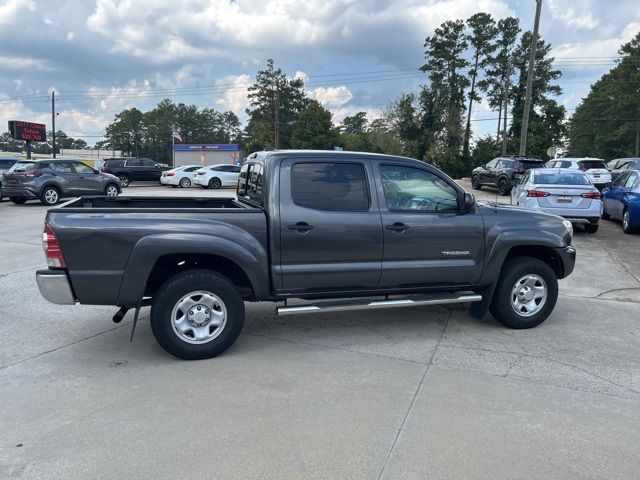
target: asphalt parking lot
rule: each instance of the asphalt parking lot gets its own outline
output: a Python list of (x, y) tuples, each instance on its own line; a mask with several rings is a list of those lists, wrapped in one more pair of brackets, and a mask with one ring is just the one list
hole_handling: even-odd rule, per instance
[[(464, 308), (437, 307), (276, 318), (273, 303), (248, 304), (244, 333), (227, 353), (215, 359), (188, 363), (171, 357), (154, 342), (145, 313), (130, 344), (131, 311), (119, 326), (110, 321), (117, 308), (88, 306), (63, 307), (47, 303), (38, 293), (33, 272), (45, 264), (40, 242), (45, 208), (36, 202), (18, 206), (4, 200), (0, 208), (0, 478), (146, 478), (287, 479), (638, 478), (640, 462), (640, 235), (624, 235), (618, 222), (603, 221), (595, 236), (577, 230), (573, 241), (578, 253), (575, 273), (561, 283), (557, 307), (547, 322), (532, 330), (516, 331), (503, 328), (489, 316), (483, 323), (469, 318)], [(232, 189), (219, 191), (133, 186), (124, 191), (129, 195), (233, 195)], [(495, 199), (495, 194), (480, 191), (477, 198)]]

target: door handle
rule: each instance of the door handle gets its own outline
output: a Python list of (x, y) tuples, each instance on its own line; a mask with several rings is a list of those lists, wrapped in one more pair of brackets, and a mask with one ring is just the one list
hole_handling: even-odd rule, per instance
[(409, 226), (401, 222), (396, 222), (391, 225), (387, 225), (385, 228), (389, 230), (393, 231), (397, 233), (401, 233), (410, 228)]
[(315, 228), (314, 226), (310, 225), (306, 222), (297, 222), (296, 224), (287, 226), (288, 229), (297, 231), (301, 233), (305, 233)]

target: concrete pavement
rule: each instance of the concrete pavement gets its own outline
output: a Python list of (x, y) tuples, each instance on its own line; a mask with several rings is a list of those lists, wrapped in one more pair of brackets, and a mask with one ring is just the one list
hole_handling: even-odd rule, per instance
[[(245, 329), (235, 346), (219, 358), (197, 362), (180, 361), (166, 354), (154, 341), (144, 312), (133, 343), (129, 343), (131, 312), (119, 327), (110, 321), (116, 308), (85, 306), (65, 307), (48, 304), (38, 294), (32, 272), (45, 261), (39, 244), (45, 208), (36, 204), (19, 206), (0, 202), (0, 379), (0, 478), (171, 478), (304, 479), (636, 478), (640, 467), (640, 291), (638, 252), (640, 236), (624, 235), (618, 223), (604, 222), (595, 236), (577, 232), (574, 241), (579, 256), (574, 274), (561, 282), (557, 309), (543, 325), (529, 331), (506, 330), (490, 317), (481, 322), (469, 318), (464, 308), (437, 307), (276, 318), (273, 303), (248, 304)], [(125, 194), (228, 195), (232, 192), (136, 186), (126, 190)], [(479, 197), (495, 198), (481, 190)]]

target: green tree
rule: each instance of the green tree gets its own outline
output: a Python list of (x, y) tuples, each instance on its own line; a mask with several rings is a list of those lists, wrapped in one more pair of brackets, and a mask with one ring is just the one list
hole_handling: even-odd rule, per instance
[(493, 52), (487, 60), (485, 68), (485, 77), (478, 83), (479, 89), (485, 92), (488, 104), (493, 110), (498, 109), (498, 132), (496, 140), (499, 140), (499, 134), (501, 127), (502, 115), (507, 113), (503, 111), (503, 101), (505, 86), (508, 78), (509, 80), (513, 73), (513, 67), (509, 68), (509, 61), (513, 59), (515, 49), (517, 45), (517, 38), (520, 33), (519, 20), (513, 17), (507, 17), (498, 21), (497, 26), (497, 33), (492, 48)]
[(294, 123), (290, 140), (291, 148), (302, 149), (316, 149), (325, 150), (332, 149), (337, 140), (337, 134), (332, 122), (332, 114), (319, 103), (315, 100), (310, 100), (305, 108), (298, 116)]
[(471, 79), (471, 85), (468, 97), (467, 120), (464, 134), (463, 149), (463, 158), (469, 157), (469, 144), (471, 129), (471, 116), (474, 101), (480, 101), (481, 99), (476, 92), (476, 81), (479, 74), (479, 70), (485, 68), (491, 58), (491, 55), (497, 47), (494, 41), (497, 34), (497, 30), (495, 22), (490, 14), (482, 12), (475, 14), (468, 19), (466, 23), (471, 32), (467, 36), (468, 43), (473, 49), (473, 56), (472, 67), (469, 72)]
[(499, 150), (495, 140), (491, 135), (487, 135), (479, 139), (478, 139), (474, 146), (472, 156), (473, 157), (474, 167), (484, 165), (498, 156)]
[(309, 101), (304, 91), (304, 81), (299, 78), (287, 78), (280, 68), (276, 69), (272, 59), (268, 59), (266, 69), (258, 71), (255, 83), (249, 89), (248, 97), (250, 104), (246, 111), (249, 118), (245, 131), (247, 139), (246, 147), (250, 151), (261, 150), (268, 146), (275, 146), (275, 128), (276, 99), (278, 99), (279, 107), (279, 128), (280, 148), (290, 148), (293, 126), (298, 116), (305, 108)]
[(427, 159), (442, 166), (452, 175), (459, 175), (468, 170), (467, 161), (460, 158), (461, 149), (463, 141), (462, 117), (465, 111), (465, 90), (470, 84), (466, 71), (470, 63), (464, 57), (468, 44), (465, 32), (465, 23), (461, 20), (445, 22), (435, 30), (434, 35), (426, 38), (424, 45), (426, 49), (425, 53), (426, 63), (421, 67), (422, 71), (428, 74), (430, 81), (428, 93), (430, 104), (438, 106), (437, 114), (442, 116), (443, 128), (434, 134), (434, 142), (427, 152)]
[(568, 129), (569, 143), (568, 154), (579, 156), (594, 156), (608, 159), (617, 157), (640, 156), (640, 32), (631, 41), (623, 45), (619, 51), (620, 59), (617, 65), (593, 84), (589, 93), (581, 102), (570, 120)]
[(142, 139), (144, 135), (143, 113), (138, 109), (134, 107), (116, 114), (114, 122), (106, 128), (106, 136), (111, 139), (112, 143), (116, 149), (127, 153), (128, 156), (139, 156), (142, 145)]
[(345, 133), (358, 134), (362, 134), (366, 131), (367, 123), (366, 112), (361, 111), (352, 116), (348, 116), (343, 119), (341, 126), (341, 131)]
[[(561, 144), (565, 131), (564, 119), (566, 112), (564, 106), (560, 105), (551, 97), (560, 95), (562, 91), (561, 87), (553, 82), (561, 76), (561, 71), (553, 67), (554, 58), (549, 56), (552, 46), (539, 37), (534, 66), (534, 78), (531, 94), (531, 108), (529, 116), (529, 128), (527, 148), (527, 155), (543, 158), (547, 149), (552, 146)], [(511, 97), (513, 98), (512, 119), (509, 135), (509, 149), (512, 153), (518, 149), (525, 95), (528, 64), (532, 36), (531, 32), (526, 32), (522, 35), (520, 43), (514, 52), (514, 66), (519, 78), (511, 90)]]

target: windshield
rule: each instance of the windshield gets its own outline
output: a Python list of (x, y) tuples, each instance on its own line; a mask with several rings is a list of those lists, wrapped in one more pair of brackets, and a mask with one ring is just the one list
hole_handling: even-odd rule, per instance
[(606, 165), (604, 161), (594, 160), (592, 161), (579, 161), (578, 163), (580, 170), (584, 170), (583, 171), (591, 169), (606, 169)]
[(553, 185), (590, 185), (591, 183), (585, 174), (577, 172), (563, 172), (561, 173), (553, 172), (551, 173), (536, 173), (534, 181), (535, 184)]

